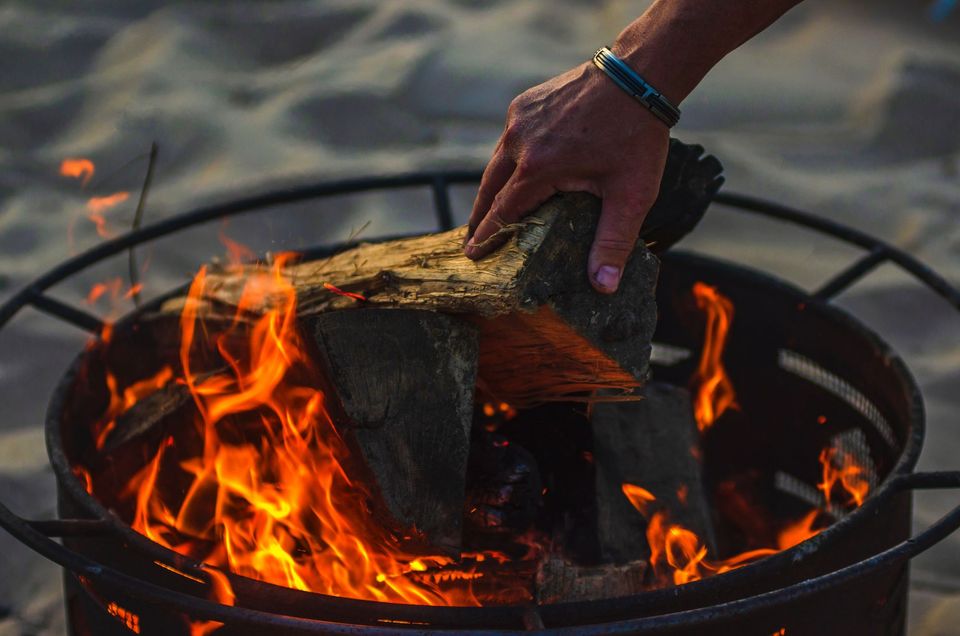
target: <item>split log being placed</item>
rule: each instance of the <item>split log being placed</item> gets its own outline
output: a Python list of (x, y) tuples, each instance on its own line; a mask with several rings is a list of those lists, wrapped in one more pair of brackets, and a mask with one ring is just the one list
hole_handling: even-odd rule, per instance
[[(600, 200), (586, 193), (558, 194), (516, 227), (505, 245), (477, 263), (462, 255), (465, 227), (443, 233), (379, 243), (362, 244), (329, 257), (290, 266), (284, 271), (297, 290), (299, 314), (311, 315), (354, 306), (358, 301), (331, 291), (331, 287), (365, 297), (364, 306), (416, 308), (471, 316), (480, 328), (480, 386), (491, 397), (519, 406), (565, 398), (573, 393), (604, 389), (631, 389), (641, 384), (647, 375), (651, 340), (656, 318), (654, 292), (659, 262), (641, 242), (630, 259), (617, 294), (607, 296), (594, 292), (587, 278), (587, 259), (600, 212)], [(702, 149), (673, 142), (659, 198), (648, 218), (657, 220), (656, 231), (667, 240), (673, 240), (665, 219), (676, 217), (686, 223), (702, 214), (720, 183), (720, 166), (713, 157), (701, 158)], [(203, 294), (208, 304), (204, 313), (233, 315), (246, 279), (258, 266), (209, 272)], [(164, 305), (167, 311), (179, 311), (183, 299), (173, 299)], [(273, 300), (266, 296), (261, 306), (247, 306), (252, 312), (263, 311)]]
[(336, 391), (346, 420), (341, 429), (347, 443), (358, 449), (391, 516), (403, 528), (414, 529), (428, 545), (459, 555), (465, 483), (476, 376), (477, 350), (477, 328), (461, 319), (433, 312), (398, 309), (351, 309), (302, 318), (306, 333), (312, 334), (318, 346), (319, 356)]
[(593, 428), (599, 542), (604, 560), (621, 563), (648, 558), (650, 553), (646, 537), (647, 519), (631, 505), (623, 490), (623, 483), (638, 486), (656, 497), (646, 506), (649, 512), (664, 510), (670, 522), (681, 525), (697, 534), (712, 553), (716, 554), (712, 519), (702, 482), (698, 432), (688, 390), (668, 385), (653, 383), (643, 388), (641, 401), (594, 404), (591, 410), (591, 423)]
[(645, 576), (649, 566), (644, 560), (620, 565), (578, 566), (555, 556), (546, 559), (540, 564), (537, 572), (535, 586), (535, 597), (538, 604), (571, 602), (619, 598), (638, 594), (643, 591)]

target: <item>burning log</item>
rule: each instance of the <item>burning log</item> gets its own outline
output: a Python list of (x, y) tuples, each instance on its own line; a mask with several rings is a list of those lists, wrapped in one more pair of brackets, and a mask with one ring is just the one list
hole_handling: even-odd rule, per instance
[[(514, 233), (504, 246), (480, 262), (469, 261), (461, 252), (466, 229), (385, 242), (359, 245), (329, 257), (285, 266), (283, 275), (294, 284), (300, 316), (314, 315), (363, 303), (368, 307), (403, 307), (470, 316), (480, 328), (479, 384), (487, 396), (520, 407), (599, 389), (627, 390), (641, 385), (648, 372), (650, 341), (656, 321), (654, 293), (658, 269), (657, 258), (640, 242), (626, 268), (619, 291), (608, 297), (591, 289), (586, 273), (587, 258), (600, 212), (600, 200), (586, 193), (558, 194), (523, 222), (509, 229)], [(667, 244), (701, 216), (721, 182), (719, 163), (711, 157), (701, 158), (702, 148), (673, 143), (659, 198), (649, 216), (653, 225), (645, 235)], [(249, 276), (259, 265), (208, 274), (203, 296), (207, 304), (204, 313), (233, 315)], [(256, 302), (247, 297), (244, 310), (262, 312), (278, 301), (266, 293)], [(165, 310), (180, 311), (182, 298), (167, 302)]]
[(358, 448), (392, 518), (405, 529), (415, 529), (430, 546), (459, 555), (466, 471), (473, 409), (477, 353), (477, 328), (458, 318), (427, 311), (355, 309), (326, 313), (301, 319), (318, 346), (319, 356), (336, 391), (346, 419), (345, 433), (348, 443)]
[(177, 382), (167, 385), (137, 402), (116, 418), (115, 425), (106, 436), (102, 447), (98, 449), (101, 456), (108, 456), (132, 441), (150, 437), (156, 444), (168, 423), (188, 423), (193, 414), (187, 411), (193, 404), (193, 398), (186, 386)]
[[(710, 510), (702, 483), (699, 456), (699, 436), (689, 394), (685, 389), (655, 383), (645, 386), (641, 401), (593, 404), (591, 415), (594, 443), (599, 538), (603, 559), (619, 563), (649, 558), (650, 549), (645, 538), (648, 519), (639, 513), (631, 498), (643, 497), (649, 510), (665, 510), (670, 522), (681, 525), (697, 534), (713, 554), (715, 543)], [(623, 484), (639, 487), (633, 492)]]
[[(100, 456), (108, 456), (130, 443), (140, 440), (151, 439), (156, 444), (169, 425), (182, 426), (192, 421), (194, 413), (194, 398), (186, 384), (178, 382), (170, 382), (135, 402), (130, 408), (119, 414), (105, 436), (102, 446), (98, 449)], [(194, 378), (197, 385), (201, 385), (207, 379), (224, 372), (225, 368), (221, 368), (199, 374)]]

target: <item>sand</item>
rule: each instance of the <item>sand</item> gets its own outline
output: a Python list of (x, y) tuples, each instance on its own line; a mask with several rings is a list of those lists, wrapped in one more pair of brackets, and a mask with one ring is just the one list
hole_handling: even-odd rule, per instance
[[(280, 184), (415, 169), (482, 167), (498, 137), (507, 104), (516, 93), (585, 59), (645, 6), (644, 1), (469, 2), (462, 0), (192, 3), (101, 1), (79, 5), (43, 0), (0, 5), (0, 281), (2, 297), (65, 257), (100, 241), (83, 209), (86, 198), (139, 189), (151, 140), (161, 147), (146, 215), (151, 221), (195, 206)], [(926, 260), (956, 282), (960, 277), (960, 10), (936, 24), (927, 17), (925, 2), (809, 0), (771, 29), (722, 62), (686, 103), (677, 137), (705, 144), (727, 166), (727, 188), (784, 201), (869, 231)], [(58, 375), (83, 344), (84, 334), (29, 312), (0, 333), (0, 497), (23, 515), (40, 518), (54, 513), (53, 486), (39, 431), (46, 402)], [(905, 358), (924, 388), (930, 429), (921, 465), (925, 469), (960, 467), (960, 436), (955, 415), (960, 402), (960, 316), (889, 268), (883, 268), (838, 301), (887, 337)], [(429, 194), (417, 192), (390, 199), (375, 195), (302, 206), (264, 220), (236, 219), (224, 230), (259, 252), (342, 240), (369, 221), (365, 236), (430, 228)], [(687, 242), (688, 247), (769, 269), (803, 286), (814, 287), (856, 254), (817, 237), (717, 210)], [(0, 635), (63, 633), (57, 569), (0, 533)], [(911, 625), (914, 634), (947, 634), (960, 610), (960, 534), (914, 562)], [(162, 241), (152, 250), (145, 279), (147, 296), (186, 279), (200, 262), (221, 251), (215, 237), (224, 228), (216, 223), (193, 235)], [(126, 261), (120, 258), (55, 292), (72, 303), (81, 300), (93, 282), (125, 273)], [(98, 168), (86, 188), (57, 174), (63, 157), (89, 157)], [(921, 528), (957, 500), (955, 492), (919, 496), (915, 516)], [(136, 195), (105, 213), (111, 230), (120, 231), (131, 223)], [(454, 198), (458, 220), (466, 219), (473, 191), (463, 187)], [(89, 310), (109, 312), (102, 301)]]

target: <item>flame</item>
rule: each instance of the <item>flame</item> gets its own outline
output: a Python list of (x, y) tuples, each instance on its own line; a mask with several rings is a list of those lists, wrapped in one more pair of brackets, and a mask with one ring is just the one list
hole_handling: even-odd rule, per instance
[(858, 507), (862, 505), (870, 489), (870, 482), (866, 470), (857, 463), (853, 454), (837, 446), (822, 449), (819, 458), (822, 468), (822, 480), (816, 487), (821, 491), (828, 506), (833, 503), (835, 496), (835, 487), (839, 484), (841, 488), (840, 495), (846, 493), (846, 499), (843, 503), (848, 506)]
[(95, 173), (95, 168), (94, 164), (91, 160), (84, 158), (67, 158), (61, 161), (60, 170), (60, 174), (65, 177), (81, 179), (81, 186), (86, 186)]
[(81, 483), (85, 491), (89, 494), (93, 494), (93, 481), (91, 473), (83, 467), (75, 464), (72, 468), (73, 473)]
[(769, 549), (752, 550), (721, 561), (707, 560), (708, 550), (697, 534), (679, 524), (671, 523), (667, 512), (663, 510), (650, 511), (657, 498), (647, 490), (634, 484), (622, 483), (621, 488), (631, 505), (648, 520), (646, 537), (650, 552), (649, 563), (656, 577), (663, 583), (683, 584), (737, 568), (777, 551)]
[[(678, 524), (671, 523), (667, 512), (661, 509), (649, 514), (655, 497), (643, 488), (625, 482), (621, 487), (628, 500), (648, 521), (646, 537), (650, 550), (650, 564), (660, 581), (669, 580), (678, 585), (738, 568), (762, 558), (790, 548), (818, 534), (826, 527), (823, 511), (815, 507), (801, 518), (781, 528), (777, 536), (777, 547), (755, 549), (718, 561), (708, 559), (708, 549), (694, 532)], [(857, 465), (850, 453), (832, 447), (822, 451), (819, 458), (823, 469), (823, 481), (819, 486), (829, 503), (835, 485), (840, 484), (848, 495), (852, 504), (861, 505), (871, 487), (863, 468)]]
[(647, 490), (639, 486), (628, 483), (623, 483), (621, 487), (622, 491), (632, 506), (647, 517), (648, 504), (656, 500), (655, 496)]
[[(479, 605), (469, 582), (484, 575), (445, 556), (419, 553), (369, 512), (370, 493), (362, 483), (350, 479), (350, 452), (329, 414), (318, 373), (310, 361), (296, 325), (296, 293), (282, 271), (293, 255), (280, 255), (271, 270), (262, 269), (248, 277), (233, 324), (214, 338), (228, 371), (202, 374), (194, 369), (194, 339), (208, 327), (198, 321), (207, 274), (203, 267), (193, 280), (180, 319), (182, 381), (192, 395), (198, 413), (194, 423), (203, 447), (199, 453), (185, 451), (173, 437), (167, 438), (151, 461), (130, 480), (120, 497), (132, 503), (132, 527), (155, 542), (226, 571), (296, 589), (360, 599), (433, 605)], [(265, 294), (281, 300), (250, 325), (249, 308), (258, 306)], [(186, 483), (182, 491), (163, 487), (169, 482)], [(208, 624), (194, 626), (194, 634), (207, 634)], [(483, 555), (464, 555), (464, 559), (480, 564)], [(462, 586), (442, 586), (449, 580), (466, 581)], [(458, 569), (437, 571), (452, 564)]]
[(107, 210), (121, 203), (129, 198), (129, 192), (124, 191), (120, 191), (106, 196), (91, 197), (87, 202), (88, 218), (95, 224), (97, 233), (101, 238), (111, 238), (115, 235), (110, 228), (104, 215)]
[(786, 550), (818, 534), (823, 529), (814, 527), (822, 515), (821, 509), (813, 509), (798, 521), (788, 525), (778, 533), (778, 548), (781, 550)]
[(116, 277), (107, 281), (95, 283), (91, 288), (85, 299), (86, 304), (93, 305), (102, 298), (109, 298), (115, 301), (119, 296), (122, 288), (123, 282), (120, 277)]
[(118, 383), (114, 374), (108, 370), (106, 374), (106, 385), (109, 392), (109, 403), (104, 415), (100, 420), (101, 424), (94, 428), (95, 445), (98, 450), (103, 448), (110, 433), (116, 426), (116, 418), (123, 414), (137, 402), (167, 385), (173, 378), (173, 371), (169, 366), (165, 366), (157, 373), (147, 378), (134, 383), (125, 388), (122, 392), (118, 390)]
[(89, 305), (93, 305), (102, 299), (109, 299), (111, 306), (111, 311), (117, 310), (116, 304), (120, 298), (129, 299), (143, 291), (143, 283), (137, 283), (124, 290), (124, 284), (122, 278), (115, 277), (106, 281), (93, 284), (85, 298), (84, 302)]
[(227, 250), (227, 255), (229, 266), (238, 266), (246, 262), (253, 262), (256, 258), (256, 254), (252, 249), (245, 245), (228, 237), (226, 233), (226, 219), (225, 219), (218, 233), (218, 237), (221, 243)]
[[(211, 589), (211, 595), (213, 599), (222, 604), (231, 606), (235, 605), (235, 601), (236, 597), (229, 580), (224, 573), (212, 568), (201, 566), (210, 577)], [(192, 621), (190, 624), (190, 636), (207, 636), (222, 627), (224, 624), (217, 621)]]
[(737, 408), (734, 389), (722, 363), (722, 357), (733, 316), (733, 306), (730, 300), (721, 294), (713, 287), (697, 281), (692, 289), (698, 308), (706, 313), (706, 324), (703, 349), (694, 380), (696, 391), (694, 402), (695, 419), (701, 432), (706, 431), (728, 409)]
[(668, 513), (664, 510), (651, 511), (656, 498), (647, 490), (634, 484), (624, 483), (621, 488), (631, 505), (648, 520), (646, 537), (650, 552), (649, 562), (655, 576), (661, 584), (679, 585), (736, 569), (791, 547), (818, 534), (825, 527), (817, 523), (822, 517), (821, 509), (814, 509), (798, 521), (788, 524), (778, 532), (777, 548), (762, 548), (746, 551), (722, 560), (709, 559), (707, 547), (696, 533), (679, 524), (671, 523)]

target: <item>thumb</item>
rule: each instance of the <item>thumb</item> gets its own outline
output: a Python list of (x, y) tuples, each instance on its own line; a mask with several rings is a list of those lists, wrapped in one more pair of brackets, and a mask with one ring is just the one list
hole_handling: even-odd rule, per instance
[(598, 292), (610, 294), (617, 290), (628, 259), (633, 250), (643, 222), (653, 202), (650, 198), (634, 190), (615, 190), (604, 196), (600, 218), (588, 260), (588, 275), (591, 283)]

